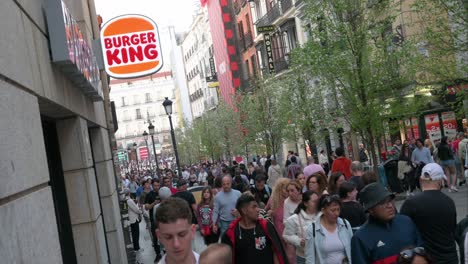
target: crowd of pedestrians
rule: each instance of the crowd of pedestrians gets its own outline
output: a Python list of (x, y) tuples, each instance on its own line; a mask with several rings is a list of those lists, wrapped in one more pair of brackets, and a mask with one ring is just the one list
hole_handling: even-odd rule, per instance
[[(351, 161), (340, 147), (336, 149), (337, 158), (333, 160), (320, 158), (317, 165), (313, 157), (308, 157), (305, 167), (298, 155), (290, 151), (285, 168), (281, 168), (273, 157), (260, 157), (249, 164), (203, 164), (184, 169), (179, 177), (174, 178), (174, 173), (169, 170), (159, 173), (159, 177), (139, 179), (133, 176), (122, 180), (127, 197), (134, 249), (139, 250), (137, 225), (143, 216), (152, 235), (156, 256), (155, 263), (216, 263), (209, 261), (221, 260), (225, 263), (306, 263), (310, 264), (377, 263), (464, 263), (468, 242), (465, 237), (468, 230), (468, 218), (457, 224), (456, 209), (453, 200), (441, 191), (444, 187), (453, 192), (458, 191), (457, 184), (463, 184), (451, 162), (446, 159), (454, 156), (453, 147), (444, 140), (432, 151), (424, 145), (423, 140), (416, 140), (413, 149), (404, 142), (398, 146), (399, 164), (410, 166), (410, 170), (402, 171), (403, 179), (413, 177), (412, 185), (420, 190), (407, 198), (399, 213), (395, 206), (395, 194), (378, 182), (375, 172), (363, 170), (368, 161)], [(192, 250), (192, 241), (196, 232), (200, 233), (208, 247), (200, 256)], [(197, 185), (203, 186), (198, 202), (187, 187)], [(467, 139), (460, 138), (457, 154), (465, 143), (465, 156)], [(363, 153), (367, 156), (367, 150), (360, 146)], [(461, 164), (467, 161), (460, 159)]]

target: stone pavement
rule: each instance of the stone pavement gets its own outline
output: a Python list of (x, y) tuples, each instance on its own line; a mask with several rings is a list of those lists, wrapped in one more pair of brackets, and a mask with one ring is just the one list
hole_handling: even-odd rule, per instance
[[(146, 225), (143, 220), (140, 224), (140, 246), (142, 250), (136, 253), (136, 263), (149, 264), (154, 264), (155, 254), (152, 245), (152, 243), (149, 232), (146, 228)], [(449, 193), (446, 188), (442, 191), (454, 200), (457, 210), (457, 222), (467, 216), (468, 212), (468, 188), (465, 184), (465, 186), (459, 188), (459, 192), (455, 193)], [(199, 253), (206, 247), (201, 236), (197, 231), (195, 240), (193, 243), (193, 247), (195, 251)], [(404, 201), (404, 196), (403, 199), (396, 202), (397, 207), (399, 210)]]

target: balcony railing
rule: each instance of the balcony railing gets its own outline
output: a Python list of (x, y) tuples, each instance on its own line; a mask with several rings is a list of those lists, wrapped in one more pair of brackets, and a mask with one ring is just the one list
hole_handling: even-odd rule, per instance
[(283, 58), (280, 58), (275, 61), (274, 62), (275, 68), (275, 72), (278, 73), (279, 73), (284, 70), (288, 69), (289, 64), (285, 57), (281, 57)]
[(292, 0), (282, 0), (281, 3), (281, 9), (283, 14), (287, 12), (293, 5)]
[(280, 17), (282, 13), (281, 10), (280, 6), (280, 2), (279, 2), (273, 6), (265, 15), (256, 22), (257, 26), (262, 26), (271, 25), (276, 19)]

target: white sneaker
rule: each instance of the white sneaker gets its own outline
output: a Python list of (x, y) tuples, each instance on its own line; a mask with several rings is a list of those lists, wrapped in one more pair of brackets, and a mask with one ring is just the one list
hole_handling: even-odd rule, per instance
[(455, 192), (458, 192), (458, 190), (455, 186), (451, 186), (451, 190)]

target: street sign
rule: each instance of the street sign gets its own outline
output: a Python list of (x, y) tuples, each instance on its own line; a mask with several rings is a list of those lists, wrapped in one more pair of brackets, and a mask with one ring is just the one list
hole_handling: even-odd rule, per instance
[(211, 74), (212, 76), (216, 76), (217, 75), (216, 70), (214, 59), (212, 56), (209, 60)]
[(209, 82), (208, 85), (209, 88), (214, 88), (219, 87), (219, 82)]
[(127, 156), (125, 151), (120, 151), (118, 152), (117, 153), (118, 161), (125, 161), (127, 160)]
[(266, 26), (257, 26), (257, 32), (260, 33), (264, 33), (271, 32), (275, 31), (275, 26), (273, 25), (268, 25)]
[(272, 48), (271, 37), (269, 34), (265, 34), (264, 39), (267, 56), (268, 66), (269, 72), (270, 74), (274, 74), (275, 72), (275, 68), (273, 58)]

